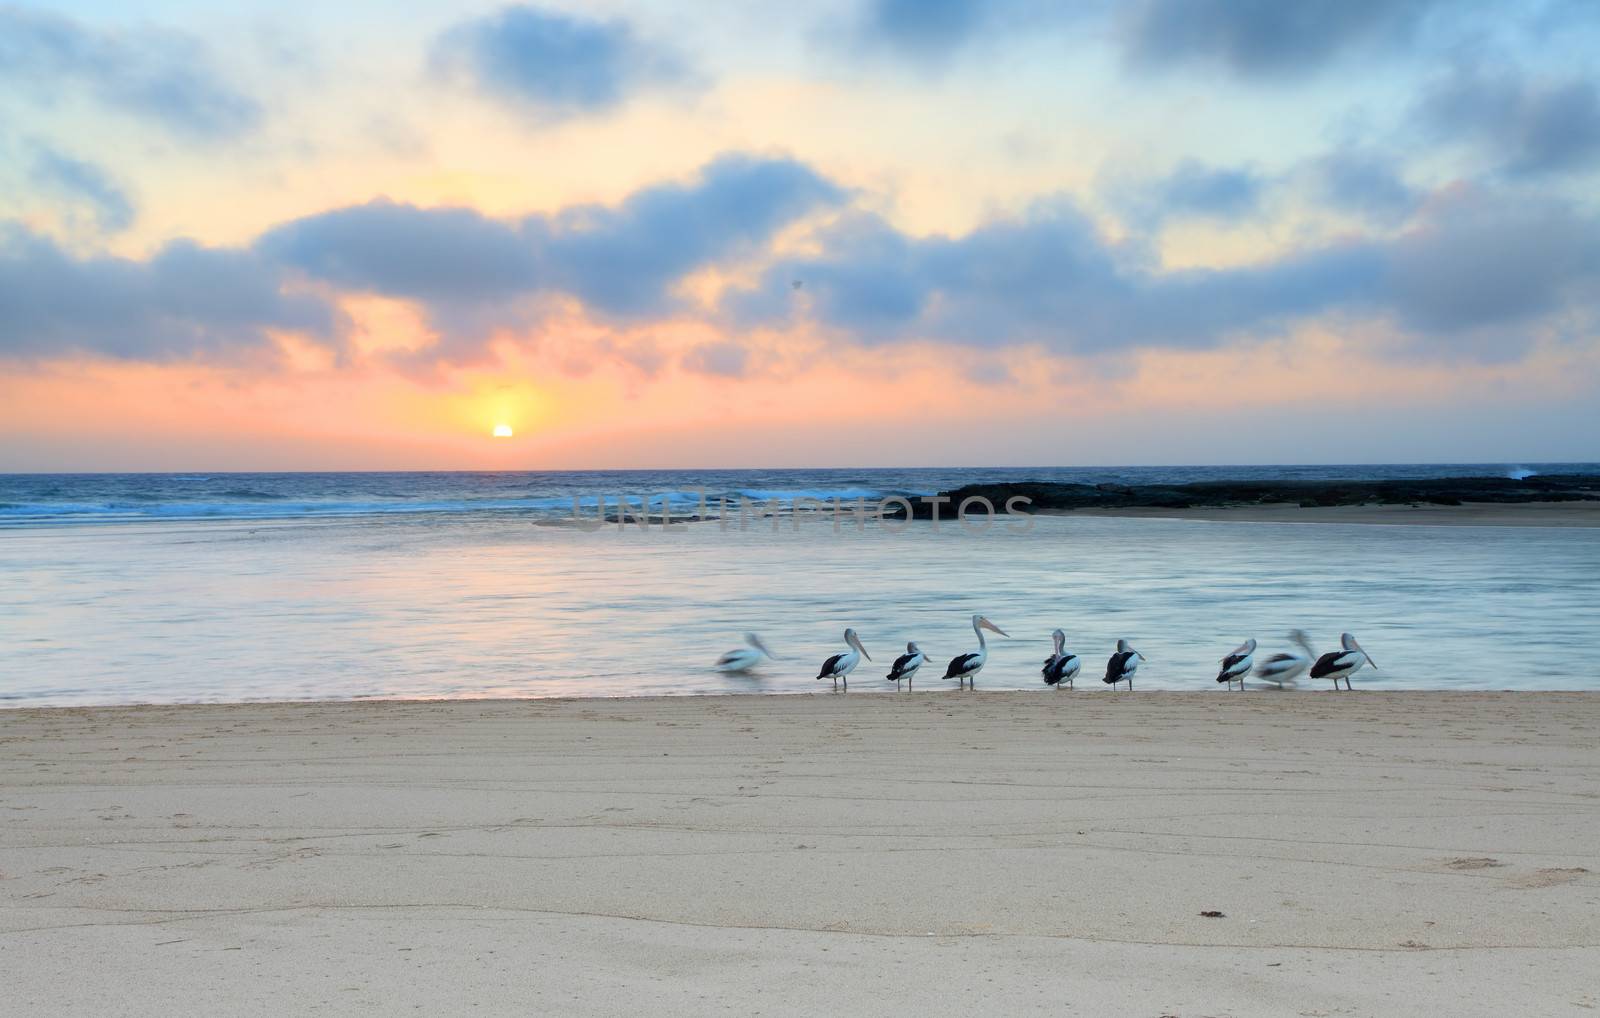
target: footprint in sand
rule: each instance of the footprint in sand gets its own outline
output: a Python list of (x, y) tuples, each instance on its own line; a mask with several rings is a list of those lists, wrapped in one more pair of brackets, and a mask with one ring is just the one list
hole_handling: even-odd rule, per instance
[(1461, 857), (1446, 861), (1442, 864), (1444, 869), (1455, 871), (1470, 871), (1500, 867), (1506, 865), (1493, 858), (1487, 857)]

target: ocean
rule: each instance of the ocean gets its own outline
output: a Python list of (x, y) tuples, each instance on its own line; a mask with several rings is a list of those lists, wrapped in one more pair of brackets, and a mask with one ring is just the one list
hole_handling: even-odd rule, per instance
[[(424, 473), (0, 475), (0, 706), (23, 706), (392, 697), (604, 696), (733, 692), (812, 692), (832, 687), (812, 678), (852, 625), (873, 657), (854, 674), (850, 695), (893, 691), (882, 677), (907, 640), (918, 640), (932, 659), (916, 689), (937, 694), (945, 659), (977, 647), (968, 619), (981, 611), (1011, 634), (993, 638), (979, 689), (1039, 689), (1044, 696), (1104, 695), (1098, 677), (1118, 637), (1146, 654), (1135, 688), (1214, 692), (1217, 660), (1246, 637), (1258, 638), (1262, 655), (1286, 647), (1287, 629), (1306, 628), (1319, 651), (1335, 648), (1341, 630), (1354, 631), (1380, 667), (1356, 674), (1356, 689), (1584, 689), (1598, 684), (1582, 663), (1600, 657), (1600, 530), (1574, 528), (1315, 525), (1059, 516), (981, 526), (902, 524), (783, 511), (672, 526), (596, 525), (598, 503), (649, 496), (681, 513), (741, 497), (781, 508), (795, 500), (919, 495), (978, 481), (1028, 480), (1138, 483), (1267, 478), (1369, 478), (1600, 471), (1595, 463), (1332, 466)], [(1057, 626), (1086, 661), (1077, 693), (1046, 692), (1037, 673)], [(778, 657), (752, 676), (722, 676), (709, 666), (748, 630), (760, 633)], [(588, 526), (572, 526), (574, 497)]]

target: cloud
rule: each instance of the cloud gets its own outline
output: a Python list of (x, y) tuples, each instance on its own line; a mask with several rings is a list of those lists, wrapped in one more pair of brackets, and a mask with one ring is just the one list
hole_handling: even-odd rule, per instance
[(924, 61), (941, 61), (981, 31), (992, 25), (997, 5), (979, 0), (873, 0), (863, 6), (860, 22), (855, 28), (859, 41), (869, 46), (881, 46), (905, 56)]
[(84, 354), (131, 360), (234, 359), (248, 352), (275, 351), (274, 331), (299, 333), (331, 349), (339, 348), (339, 318), (333, 307), (320, 298), (286, 292), (282, 271), (250, 252), (203, 247), (188, 241), (173, 242), (143, 261), (107, 256), (77, 258), (23, 227), (0, 225), (0, 356), (45, 359)]
[[(1507, 191), (1456, 189), (1430, 195), (1401, 231), (1312, 243), (1249, 264), (1217, 268), (1163, 269), (1140, 240), (1112, 241), (1069, 198), (1055, 198), (957, 235), (915, 235), (845, 203), (849, 193), (799, 162), (734, 155), (715, 160), (691, 180), (644, 187), (620, 203), (502, 220), (463, 208), (425, 208), (382, 200), (286, 222), (240, 250), (173, 242), (146, 260), (72, 256), (38, 235), (13, 226), (0, 243), (0, 349), (11, 356), (38, 357), (81, 352), (140, 359), (222, 358), (273, 345), (272, 333), (291, 330), (340, 350), (339, 293), (377, 293), (425, 306), (437, 336), (416, 360), (461, 362), (480, 355), (491, 331), (542, 314), (539, 297), (560, 298), (549, 311), (638, 325), (669, 315), (717, 330), (680, 358), (686, 370), (737, 378), (750, 368), (741, 332), (754, 328), (819, 332), (837, 342), (868, 346), (927, 341), (983, 351), (1032, 346), (1059, 353), (1111, 357), (1151, 348), (1200, 349), (1278, 335), (1305, 322), (1381, 324), (1401, 350), (1490, 361), (1516, 357), (1551, 322), (1586, 327), (1600, 317), (1600, 220), (1580, 206)], [(709, 308), (677, 294), (679, 282), (704, 268), (736, 262), (760, 267), (752, 283), (726, 287)], [(1357, 167), (1313, 166), (1320, 173), (1349, 172), (1353, 196), (1381, 207), (1393, 181), (1363, 184)]]
[(34, 154), (29, 179), (33, 185), (69, 201), (88, 205), (100, 232), (115, 233), (126, 229), (135, 221), (135, 207), (127, 195), (98, 165), (79, 160), (46, 146), (40, 146)]
[(614, 109), (632, 95), (652, 85), (682, 85), (691, 77), (682, 59), (670, 51), (639, 39), (628, 25), (620, 21), (598, 20), (541, 10), (528, 5), (512, 5), (486, 16), (462, 22), (444, 31), (435, 42), (434, 65), (447, 75), (466, 78), (486, 94), (515, 107), (554, 118)]
[(1397, 221), (1407, 219), (1419, 205), (1420, 195), (1395, 171), (1394, 162), (1368, 150), (1337, 150), (1307, 161), (1295, 172), (1308, 186), (1312, 198), (1327, 207), (1375, 220)]
[(672, 287), (689, 273), (737, 255), (757, 252), (778, 230), (815, 209), (842, 201), (844, 192), (802, 164), (788, 159), (727, 155), (712, 162), (688, 183), (664, 183), (641, 189), (616, 206), (583, 205), (555, 213), (501, 221), (466, 208), (426, 208), (384, 201), (330, 211), (285, 223), (262, 236), (256, 246), (262, 254), (334, 286), (423, 301), (444, 312), (472, 305), (502, 305), (541, 293), (561, 293), (580, 299), (592, 310), (625, 318), (663, 312), (673, 307)]
[(1387, 297), (1404, 326), (1441, 337), (1468, 331), (1517, 326), (1544, 315), (1575, 311), (1592, 316), (1600, 306), (1600, 220), (1557, 201), (1502, 204), (1484, 200), (1483, 195), (1465, 191), (1446, 196), (1419, 226), (1399, 237), (1388, 252)]
[(0, 78), (31, 89), (42, 102), (51, 102), (64, 89), (78, 89), (108, 107), (150, 120), (179, 135), (206, 141), (236, 137), (256, 127), (262, 116), (258, 102), (229, 85), (216, 70), (205, 47), (190, 35), (157, 29), (110, 31), (97, 29), (60, 15), (10, 6), (0, 8)]
[(1462, 67), (1435, 81), (1414, 110), (1414, 119), (1433, 137), (1469, 141), (1490, 152), (1501, 170), (1514, 176), (1532, 176), (1587, 169), (1600, 163), (1600, 94), (1593, 80), (1581, 77), (1532, 81), (1510, 71), (1491, 73)]
[(735, 340), (702, 344), (689, 351), (682, 359), (683, 366), (690, 371), (716, 376), (735, 378), (742, 377), (747, 370), (748, 350)]
[(940, 68), (961, 51), (985, 39), (1010, 39), (1057, 30), (1095, 14), (1094, 5), (1069, 5), (1040, 0), (868, 0), (853, 20), (830, 28), (846, 47), (862, 53), (886, 52), (928, 69)]
[(1175, 0), (1139, 0), (1125, 8), (1120, 29), (1124, 57), (1132, 66), (1150, 68), (1186, 66), (1217, 67), (1241, 78), (1284, 78), (1308, 74), (1351, 52), (1364, 49), (1397, 48), (1406, 44), (1432, 9), (1448, 6), (1439, 0)]
[(538, 285), (538, 259), (532, 243), (520, 223), (492, 219), (470, 208), (427, 208), (382, 199), (308, 216), (277, 226), (260, 237), (255, 247), (265, 256), (337, 287), (435, 303), (500, 302), (527, 293)]
[(1126, 219), (1148, 229), (1158, 227), (1169, 220), (1199, 218), (1234, 221), (1250, 218), (1260, 213), (1264, 193), (1271, 182), (1252, 169), (1240, 167), (1215, 167), (1187, 159), (1165, 177), (1154, 180), (1130, 183), (1119, 179), (1110, 185), (1111, 200)]
[(1462, 333), (1473, 332), (1467, 354), (1506, 357), (1526, 348), (1529, 325), (1545, 317), (1575, 312), (1591, 316), (1600, 308), (1600, 221), (1566, 205), (1501, 201), (1479, 194), (1437, 200), (1418, 224), (1390, 239), (1351, 239), (1294, 251), (1250, 265), (1217, 269), (1162, 270), (1147, 266), (1134, 250), (1111, 243), (1066, 199), (1040, 204), (1023, 216), (988, 224), (962, 236), (912, 237), (871, 216), (853, 216), (812, 237), (816, 254), (776, 262), (756, 286), (728, 293), (723, 306), (733, 327), (814, 325), (843, 339), (872, 344), (926, 339), (984, 348), (1034, 343), (1059, 352), (1093, 354), (1139, 347), (1200, 348), (1279, 332), (1299, 321), (1329, 316), (1393, 321), (1418, 345), (1447, 350)]
[(639, 315), (666, 310), (670, 286), (692, 271), (743, 254), (755, 254), (780, 229), (814, 210), (842, 202), (846, 192), (803, 164), (789, 159), (726, 155), (711, 162), (692, 183), (655, 185), (638, 191), (616, 207), (580, 206), (551, 217), (531, 217), (523, 222), (542, 249), (552, 285), (578, 297), (594, 308), (620, 315)]

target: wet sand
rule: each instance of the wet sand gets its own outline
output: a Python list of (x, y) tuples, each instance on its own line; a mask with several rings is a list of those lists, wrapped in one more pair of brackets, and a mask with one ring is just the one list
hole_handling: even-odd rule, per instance
[(0, 941), (7, 1015), (377, 1013), (842, 1015), (1017, 1013), (1080, 1015), (1544, 1015), (1593, 1013), (1600, 995), (1600, 693), (1118, 693), (1074, 692), (257, 705), (0, 711)]

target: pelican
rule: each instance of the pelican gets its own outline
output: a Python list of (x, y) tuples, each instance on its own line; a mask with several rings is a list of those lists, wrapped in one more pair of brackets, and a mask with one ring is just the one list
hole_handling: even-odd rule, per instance
[(1077, 655), (1065, 652), (1064, 647), (1065, 633), (1060, 629), (1055, 629), (1052, 634), (1054, 653), (1043, 662), (1042, 675), (1045, 683), (1058, 689), (1064, 685), (1074, 689), (1074, 680), (1081, 667), (1081, 660)]
[(1338, 652), (1330, 652), (1319, 657), (1311, 667), (1310, 674), (1311, 678), (1331, 678), (1337, 691), (1340, 678), (1344, 679), (1346, 689), (1351, 689), (1349, 676), (1366, 664), (1377, 667), (1368, 654), (1361, 648), (1352, 634), (1347, 632), (1340, 635), (1342, 650)]
[(1133, 689), (1132, 680), (1140, 661), (1146, 660), (1143, 655), (1136, 651), (1126, 639), (1119, 639), (1116, 651), (1109, 659), (1103, 682), (1114, 687), (1120, 682), (1127, 681), (1129, 690)]
[(906, 653), (896, 658), (886, 679), (895, 683), (898, 689), (902, 678), (906, 681), (908, 691), (915, 674), (926, 661), (926, 657), (915, 642), (907, 642)]
[(1244, 681), (1251, 669), (1257, 642), (1254, 638), (1250, 638), (1222, 659), (1216, 682), (1227, 682), (1231, 690), (1233, 681), (1238, 681), (1240, 691), (1244, 691)]
[(846, 691), (848, 687), (848, 675), (859, 663), (863, 655), (870, 661), (853, 627), (844, 630), (844, 640), (849, 648), (846, 652), (833, 655), (826, 659), (820, 669), (817, 679), (832, 678), (836, 690), (842, 678)]
[(1283, 652), (1272, 655), (1256, 666), (1255, 675), (1259, 678), (1275, 682), (1282, 689), (1285, 683), (1292, 683), (1310, 667), (1316, 656), (1304, 631), (1295, 628), (1288, 635), (1288, 639), (1300, 647), (1305, 653)]
[(983, 630), (987, 629), (1003, 636), (1009, 636), (1004, 631), (980, 614), (973, 614), (972, 625), (979, 642), (979, 651), (958, 655), (950, 661), (943, 679), (954, 677), (958, 678), (958, 684), (968, 685), (983, 668), (987, 657), (987, 648)]
[(744, 637), (747, 647), (734, 649), (725, 653), (717, 660), (715, 667), (718, 671), (731, 674), (749, 672), (764, 659), (776, 659), (756, 633), (746, 633)]

